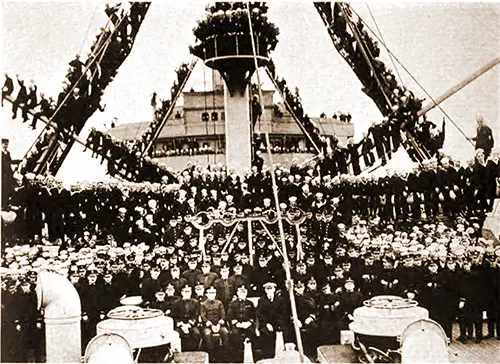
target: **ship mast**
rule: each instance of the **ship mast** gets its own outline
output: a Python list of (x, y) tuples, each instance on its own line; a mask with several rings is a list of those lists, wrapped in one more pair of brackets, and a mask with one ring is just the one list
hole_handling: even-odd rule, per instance
[(497, 57), (473, 73), (451, 88), (445, 92), (440, 96), (432, 100), (429, 104), (425, 106), (418, 112), (418, 116), (424, 115), (431, 110), (452, 96), (472, 82), (487, 72), (492, 69), (500, 63), (500, 57)]

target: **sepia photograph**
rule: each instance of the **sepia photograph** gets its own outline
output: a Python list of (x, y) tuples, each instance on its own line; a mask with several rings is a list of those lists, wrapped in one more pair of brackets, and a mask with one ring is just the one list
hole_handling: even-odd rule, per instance
[(500, 359), (500, 2), (412, 2), (315, 2), (304, 0), (275, 0), (267, 2), (177, 1), (67, 1), (3, 0), (1, 5), (0, 42), (3, 79), (0, 114), (1, 126), (0, 363), (24, 363), (496, 363)]

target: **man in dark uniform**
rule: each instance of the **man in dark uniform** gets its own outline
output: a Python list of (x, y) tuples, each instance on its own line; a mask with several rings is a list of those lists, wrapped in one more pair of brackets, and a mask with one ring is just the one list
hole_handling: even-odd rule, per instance
[(426, 162), (424, 161), (422, 170), (420, 174), (419, 182), (424, 196), (424, 202), (426, 217), (429, 218), (435, 216), (439, 213), (439, 206), (438, 195), (436, 191), (436, 173), (434, 168), (430, 162)]
[(202, 282), (196, 282), (194, 288), (194, 298), (197, 299), (200, 304), (204, 302), (207, 298), (205, 294), (205, 288)]
[(166, 291), (164, 310), (165, 314), (174, 318), (177, 317), (177, 313), (175, 310), (178, 308), (181, 298), (174, 293), (176, 293), (174, 285), (172, 283), (168, 283), (166, 284), (165, 293)]
[(325, 282), (322, 287), (322, 293), (318, 296), (317, 305), (319, 312), (319, 331), (320, 341), (318, 344), (322, 345), (331, 344), (336, 344), (340, 343), (340, 339), (341, 317), (339, 308), (341, 303), (338, 294), (332, 294), (330, 286), (328, 282)]
[(101, 286), (97, 281), (98, 277), (95, 271), (93, 270), (88, 272), (87, 281), (83, 286), (81, 295), (82, 301), (82, 337), (84, 348), (95, 334), (96, 330), (96, 326), (99, 320), (100, 308)]
[(226, 312), (223, 303), (219, 300), (216, 299), (217, 289), (213, 286), (211, 286), (206, 290), (207, 300), (201, 304), (200, 311), (201, 323), (201, 327), (203, 327), (203, 333), (204, 343), (208, 352), (213, 356), (216, 345), (214, 341), (214, 335), (220, 336), (222, 343), (222, 347), (227, 347), (229, 337), (229, 333), (226, 322)]
[(197, 280), (197, 278), (201, 273), (202, 275), (202, 271), (197, 268), (197, 261), (194, 259), (190, 259), (188, 263), (188, 269), (183, 272), (181, 276), (181, 277), (186, 279), (188, 285), (193, 286), (194, 286)]
[(10, 96), (12, 93), (14, 88), (13, 84), (13, 80), (9, 77), (7, 73), (5, 73), (5, 80), (4, 84), (2, 88), (2, 93), (1, 104), (2, 108), (4, 105), (3, 101), (4, 101), (5, 96)]
[(252, 99), (251, 109), (252, 119), (252, 125), (255, 129), (255, 125), (256, 123), (260, 118), (262, 114), (262, 108), (258, 100), (258, 98), (255, 94)]
[(494, 145), (494, 141), (492, 132), (491, 128), (484, 124), (483, 116), (477, 116), (477, 123), (476, 136), (468, 139), (476, 142), (475, 149), (483, 149), (485, 158), (486, 159), (488, 158)]
[(253, 269), (253, 273), (250, 280), (251, 284), (250, 289), (252, 293), (252, 296), (261, 296), (264, 292), (263, 284), (270, 280), (272, 276), (270, 270), (266, 256), (262, 255), (258, 259), (258, 265)]
[[(302, 281), (298, 281), (294, 286), (295, 296), (295, 301), (301, 334), (302, 339), (304, 344), (304, 348), (306, 355), (313, 355), (318, 342), (316, 334), (318, 327), (318, 314), (315, 301), (308, 295), (305, 295), (305, 286)], [(291, 317), (290, 325), (293, 325), (293, 318)]]
[(482, 276), (478, 270), (472, 268), (472, 263), (470, 259), (466, 259), (463, 264), (463, 270), (459, 282), (459, 296), (460, 300), (458, 308), (459, 310), (459, 316), (460, 336), (457, 340), (464, 342), (467, 340), (472, 338), (473, 332), (473, 327), (475, 330), (475, 340), (478, 344), (482, 339), (482, 318), (481, 305), (483, 292), (482, 291)]
[(234, 295), (235, 291), (234, 281), (229, 279), (229, 268), (226, 264), (220, 268), (220, 278), (217, 278), (214, 283), (214, 287), (216, 288), (217, 294), (217, 299), (223, 303), (225, 308), (228, 307), (229, 303), (232, 299)]
[(441, 272), (438, 271), (439, 267), (436, 261), (432, 260), (427, 264), (427, 272), (424, 276), (419, 292), (418, 299), (422, 307), (428, 309), (429, 313), (429, 317), (439, 323), (445, 330), (447, 335), (452, 335), (448, 330), (452, 328), (448, 321), (448, 309), (449, 309), (447, 300), (449, 299), (448, 291), (448, 287)]
[(114, 281), (114, 275), (110, 272), (106, 272), (103, 277), (102, 291), (101, 304), (101, 311), (105, 314), (115, 307), (119, 306), (119, 299), (121, 295), (120, 288)]
[(257, 306), (257, 319), (259, 323), (258, 331), (261, 337), (261, 346), (264, 357), (272, 357), (275, 344), (276, 332), (285, 330), (285, 318), (286, 316), (284, 300), (276, 295), (276, 284), (273, 282), (267, 282), (263, 284), (265, 295), (259, 298)]
[(161, 290), (161, 284), (159, 279), (160, 271), (159, 267), (154, 266), (151, 270), (150, 275), (145, 275), (141, 283), (141, 295), (145, 303), (146, 302), (151, 302), (154, 300), (155, 294), (157, 291)]
[(373, 150), (374, 146), (373, 142), (366, 132), (364, 132), (363, 135), (362, 146), (362, 150), (361, 150), (363, 157), (365, 167), (370, 167), (374, 164), (375, 160), (375, 158), (372, 150)]
[(348, 329), (349, 322), (353, 321), (353, 313), (356, 308), (360, 307), (363, 303), (363, 298), (361, 293), (355, 290), (355, 282), (351, 279), (347, 279), (344, 284), (344, 288), (340, 294), (340, 310), (343, 322), (342, 329)]
[(458, 295), (459, 285), (459, 277), (460, 275), (457, 268), (456, 260), (449, 256), (445, 267), (440, 274), (444, 290), (443, 294), (442, 303), (444, 307), (443, 312), (441, 325), (442, 325), (449, 339), (452, 340), (452, 324), (457, 315), (457, 310), (459, 299)]
[(233, 275), (229, 277), (229, 281), (231, 281), (232, 285), (235, 289), (243, 284), (246, 288), (248, 285), (248, 277), (243, 274), (243, 266), (241, 262), (237, 262), (233, 267), (234, 274)]
[(390, 159), (392, 155), (391, 140), (392, 133), (391, 132), (391, 125), (388, 119), (386, 118), (383, 122), (381, 126), (382, 133), (385, 146), (385, 150), (389, 159)]
[(175, 319), (177, 328), (176, 329), (179, 333), (181, 338), (184, 351), (188, 351), (197, 350), (199, 346), (201, 336), (200, 331), (198, 328), (198, 324), (200, 312), (200, 303), (191, 297), (192, 293), (192, 289), (190, 285), (186, 285), (181, 288), (181, 294), (182, 298), (175, 309)]
[(350, 164), (351, 164), (354, 175), (359, 175), (361, 172), (359, 161), (360, 156), (359, 153), (358, 149), (360, 145), (363, 142), (355, 144), (353, 139), (351, 137), (348, 142), (347, 149), (350, 158), (349, 159)]
[(248, 290), (244, 284), (237, 286), (236, 293), (237, 299), (232, 301), (229, 305), (227, 316), (227, 320), (230, 326), (230, 341), (234, 349), (238, 351), (238, 356), (236, 362), (242, 362), (243, 356), (243, 343), (245, 339), (253, 339), (255, 335), (255, 327), (256, 309), (253, 303), (247, 299)]
[(19, 84), (20, 88), (18, 94), (16, 98), (12, 104), (12, 110), (13, 114), (12, 118), (15, 119), (17, 116), (17, 111), (19, 107), (20, 106), (24, 106), (28, 100), (28, 95), (24, 81), (20, 80), (18, 76), (19, 75), (16, 75), (18, 84)]
[(383, 270), (379, 274), (378, 281), (376, 286), (378, 286), (378, 290), (377, 294), (382, 295), (394, 295), (398, 296), (402, 294), (402, 289), (399, 278), (394, 268), (395, 262), (394, 258), (387, 256), (383, 258)]
[(149, 305), (149, 308), (156, 309), (158, 309), (165, 313), (167, 309), (168, 304), (165, 299), (166, 298), (166, 294), (163, 290), (159, 289), (161, 290), (156, 291), (154, 295), (154, 298)]
[(374, 142), (376, 151), (379, 158), (382, 159), (382, 165), (385, 165), (387, 162), (387, 160), (384, 148), (385, 146), (383, 126), (380, 124), (375, 123), (377, 122), (373, 122), (372, 126), (369, 129), (369, 134), (367, 135), (372, 135), (373, 137)]
[(37, 92), (37, 86), (35, 85), (30, 85), (29, 88), (30, 91), (26, 102), (22, 108), (22, 112), (23, 122), (26, 122), (28, 119), (28, 110), (30, 109), (34, 109), (38, 105)]
[(2, 192), (2, 199), (1, 203), (2, 209), (6, 208), (8, 204), (9, 200), (12, 195), (14, 191), (15, 185), (15, 180), (13, 176), (12, 165), (12, 160), (9, 150), (8, 152), (9, 140), (7, 139), (2, 139), (2, 159), (1, 163), (2, 173)]
[(36, 327), (38, 315), (37, 308), (37, 301), (36, 296), (31, 289), (31, 284), (28, 280), (24, 280), (21, 284), (16, 306), (21, 314), (18, 323), (20, 327), (19, 334), (19, 344), (21, 357), (21, 361), (30, 362), (34, 360), (37, 343), (32, 342), (37, 331)]
[(52, 107), (50, 101), (46, 99), (44, 93), (40, 93), (41, 99), (39, 105), (40, 107), (40, 111), (36, 112), (33, 117), (31, 127), (34, 131), (36, 128), (37, 121), (41, 116), (45, 116), (46, 118), (50, 118), (52, 111)]

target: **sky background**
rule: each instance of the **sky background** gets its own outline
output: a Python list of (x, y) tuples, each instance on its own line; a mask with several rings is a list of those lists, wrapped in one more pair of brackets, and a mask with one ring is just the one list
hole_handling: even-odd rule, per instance
[[(432, 96), (436, 97), (500, 54), (500, 4), (494, 3), (373, 3), (370, 8), (388, 47)], [(290, 88), (299, 88), (305, 110), (311, 116), (318, 116), (323, 111), (330, 115), (337, 111), (351, 112), (357, 138), (375, 120), (380, 120), (381, 115), (371, 100), (361, 90), (361, 84), (347, 64), (336, 51), (320, 18), (311, 2), (293, 2), (271, 1), (268, 16), (280, 29), (279, 42), (272, 56), (276, 65), (277, 74), (285, 78)], [(62, 88), (69, 62), (78, 52), (84, 58), (100, 28), (105, 25), (104, 2), (22, 2), (2, 1), (2, 69), (13, 76), (17, 73), (25, 80), (33, 80), (44, 93), (55, 98)], [(203, 15), (206, 3), (198, 1), (153, 2), (142, 26), (132, 51), (105, 92), (102, 103), (107, 105), (106, 111), (94, 114), (80, 136), (85, 137), (90, 127), (108, 125), (114, 116), (118, 118), (118, 124), (151, 120), (150, 94), (156, 90), (160, 97), (169, 97), (177, 66), (192, 59), (187, 47), (195, 42), (192, 29)], [(474, 136), (476, 115), (481, 114), (493, 130), (498, 146), (500, 135), (499, 93), (500, 70), (498, 66), (441, 105), (466, 134)], [(104, 175), (101, 167), (78, 147), (74, 147), (57, 177), (72, 181), (100, 179)], [(1, 136), (10, 138), (13, 157), (21, 158), (38, 134), (17, 120), (12, 122), (9, 107), (0, 111), (2, 125)], [(462, 161), (472, 157), (473, 148), (449, 121), (444, 151)], [(199, 62), (185, 89), (204, 90), (204, 72), (209, 89), (211, 82), (211, 71)], [(365, 3), (354, 3), (353, 7), (372, 29), (377, 30)], [(420, 98), (426, 95), (397, 64), (404, 84)], [(440, 122), (443, 116), (439, 109), (428, 113), (429, 119)], [(389, 68), (395, 69), (383, 49), (382, 58)], [(265, 88), (271, 88), (270, 81), (265, 81)]]

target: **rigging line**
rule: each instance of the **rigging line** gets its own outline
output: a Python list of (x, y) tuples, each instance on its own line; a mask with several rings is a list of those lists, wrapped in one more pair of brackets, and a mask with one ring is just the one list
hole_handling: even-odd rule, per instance
[(392, 107), (392, 104), (385, 91), (378, 77), (377, 73), (372, 64), (366, 52), (364, 42), (360, 36), (359, 37), (358, 31), (356, 27), (349, 18), (347, 13), (345, 7), (341, 5), (342, 13), (347, 23), (358, 43), (361, 48), (362, 53), (368, 65), (373, 73), (373, 77), (374, 77), (389, 107)]
[[(372, 12), (370, 7), (368, 3), (366, 3), (366, 5), (372, 18), (377, 29), (380, 35), (381, 40), (382, 38), (382, 43), (386, 49), (387, 51), (388, 49), (385, 40)], [(391, 61), (401, 84), (404, 85), (404, 84), (401, 77), (397, 67), (392, 56), (390, 52), (388, 52)], [(358, 16), (360, 20), (364, 22), (362, 23), (365, 23), (362, 18)]]
[(47, 126), (51, 124), (53, 120), (57, 113), (63, 105), (64, 105), (68, 98), (81, 80), (86, 74), (87, 72), (93, 64), (97, 59), (97, 55), (110, 43), (115, 32), (118, 28), (122, 21), (127, 17), (126, 14), (125, 14), (120, 21), (115, 27), (109, 36), (100, 49), (96, 52), (95, 56), (91, 61), (85, 68), (78, 80), (74, 83), (72, 87), (68, 92), (66, 96), (56, 109), (52, 115), (49, 119), (49, 124), (47, 124)]
[[(79, 52), (80, 54), (83, 50), (83, 48), (87, 39), (91, 26), (96, 14), (97, 10), (100, 5), (100, 3), (96, 3), (91, 19), (88, 26), (81, 46)], [(108, 21), (105, 27), (107, 27), (107, 25), (110, 20), (108, 16)]]
[(317, 154), (322, 154), (322, 151), (318, 147), (308, 132), (305, 128), (300, 120), (294, 112), (292, 107), (287, 101), (285, 95), (281, 91), (277, 84), (276, 80), (273, 77), (268, 67), (265, 67), (266, 72), (273, 84), (275, 89), (279, 94), (287, 110), (295, 121), (303, 133), (308, 139), (311, 144), (316, 151)]
[[(278, 188), (274, 168), (273, 156), (272, 156), (268, 130), (266, 127), (265, 131), (266, 145), (270, 163), (270, 170), (273, 193), (275, 202), (279, 229), (282, 246), (285, 273), (287, 282), (286, 282), (289, 294), (293, 320), (299, 354), (300, 362), (304, 363), (304, 355), (301, 334), (298, 324), (297, 312), (293, 287), (293, 282), (291, 278), (290, 265), (288, 257), (281, 211), (278, 193)], [(254, 35), (249, 2), (247, 2), (247, 13), (249, 24), (250, 33), (253, 56), (255, 71), (257, 76), (259, 96), (259, 104), (263, 101), (262, 91), (260, 85), (260, 77), (258, 67), (257, 55)], [(265, 115), (265, 111), (263, 107), (263, 116)]]
[[(362, 53), (367, 62), (380, 89), (380, 90), (385, 98), (389, 107), (392, 108), (392, 104), (385, 91), (381, 84), (375, 69), (374, 69), (373, 65), (368, 57), (364, 48), (366, 45), (366, 48), (373, 60), (375, 59), (361, 37), (360, 36), (359, 31), (356, 26), (350, 19), (347, 14), (346, 9), (349, 10), (351, 9), (346, 4), (346, 7), (340, 6), (344, 17), (356, 40), (359, 44), (361, 48)], [(410, 139), (415, 149), (419, 154), (423, 154), (419, 147), (413, 140), (410, 136), (409, 140)], [(356, 13), (356, 14), (360, 20), (362, 18)]]
[[(215, 70), (211, 70), (212, 72), (212, 109), (213, 109), (212, 113), (217, 113), (216, 108), (216, 75)], [(218, 119), (217, 117), (217, 120), (213, 119), (213, 124), (214, 134), (216, 134), (216, 126)], [(222, 113), (221, 115), (221, 122), (222, 120)], [(210, 118), (212, 117), (210, 114)], [(208, 121), (207, 124), (208, 126)]]
[[(393, 52), (386, 48), (389, 54), (393, 56), (394, 58), (412, 79), (420, 88), (436, 105), (441, 111), (448, 119), (466, 139), (471, 145), (475, 145), (468, 138), (468, 137), (463, 131), (457, 124), (441, 106), (435, 102), (435, 100), (426, 90), (420, 83), (413, 75), (398, 58)], [(365, 23), (364, 24), (381, 43), (382, 41), (370, 27)], [(351, 7), (352, 11), (360, 18), (359, 14)]]
[[(204, 89), (203, 88), (204, 95), (204, 102), (205, 106), (204, 113), (207, 113), (207, 106), (206, 83), (206, 67), (207, 66), (203, 65), (203, 79)], [(208, 120), (205, 120), (205, 126), (206, 132), (207, 138), (209, 133), (208, 128)], [(209, 154), (207, 154), (207, 164), (209, 164)], [(202, 115), (202, 120), (203, 118), (203, 113)]]
[(189, 77), (190, 77), (197, 62), (197, 58), (193, 58), (193, 59), (189, 65), (188, 69), (188, 73), (181, 84), (178, 85), (179, 87), (178, 91), (172, 98), (170, 105), (158, 126), (153, 134), (153, 138), (149, 141), (144, 151), (142, 152), (141, 157), (145, 155), (154, 142), (160, 134), (168, 119), (168, 118), (173, 111), (176, 103), (184, 88), (187, 82)]
[[(214, 147), (215, 151), (214, 156), (214, 163), (216, 163), (218, 151), (218, 148), (220, 144), (220, 137), (217, 133), (216, 127), (216, 123), (214, 121), (213, 124), (213, 133), (215, 137), (214, 140)], [(215, 77), (216, 79), (216, 74), (214, 70), (212, 70), (212, 87), (214, 94), (215, 92), (216, 85)], [(221, 118), (222, 120), (222, 116), (221, 114)], [(225, 119), (224, 122), (226, 122)], [(207, 124), (208, 126), (208, 121)]]
[[(58, 106), (50, 118), (48, 118), (48, 122), (43, 129), (42, 132), (49, 128), (52, 124), (53, 120), (60, 108), (64, 105), (68, 98), (81, 80), (85, 75), (97, 58), (99, 54), (104, 48), (106, 46), (111, 42), (113, 35), (119, 26), (122, 22), (126, 17), (127, 17), (125, 13), (120, 21), (115, 27), (111, 33), (108, 38), (98, 50), (94, 56), (95, 56), (84, 70), (79, 78), (72, 86), (61, 103)], [(99, 38), (99, 42), (105, 34), (102, 33)], [(26, 157), (29, 152), (31, 150), (27, 150)], [(61, 132), (65, 132), (62, 129)], [(56, 130), (58, 128), (53, 128)]]
[[(321, 117), (318, 121), (318, 123), (322, 131), (324, 136), (327, 137), (326, 131), (325, 130), (321, 122)], [(310, 120), (314, 123), (312, 120), (312, 119)]]

